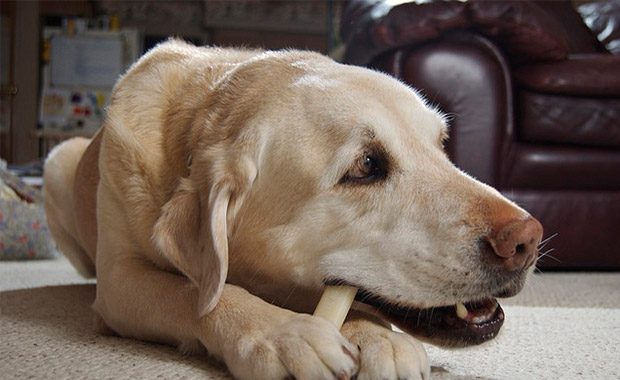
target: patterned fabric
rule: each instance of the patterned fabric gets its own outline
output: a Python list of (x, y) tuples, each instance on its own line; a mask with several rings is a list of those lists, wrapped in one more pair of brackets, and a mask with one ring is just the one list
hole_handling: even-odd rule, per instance
[(10, 174), (1, 164), (0, 166), (0, 260), (22, 260), (52, 258), (57, 256), (55, 245), (48, 228), (43, 207), (43, 196), (40, 190), (25, 184), (18, 178)]

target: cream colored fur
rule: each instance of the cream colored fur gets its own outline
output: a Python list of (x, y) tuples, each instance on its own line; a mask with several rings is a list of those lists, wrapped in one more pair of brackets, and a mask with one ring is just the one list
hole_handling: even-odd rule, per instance
[[(352, 317), (339, 332), (328, 323), (303, 313), (312, 312), (326, 280), (340, 280), (361, 286), (396, 303), (418, 307), (441, 306), (502, 291), (517, 292), (526, 274), (507, 284), (487, 275), (476, 242), (498, 219), (527, 218), (528, 214), (488, 187), (463, 174), (450, 163), (441, 146), (447, 130), (443, 118), (408, 87), (380, 73), (336, 63), (321, 55), (300, 51), (270, 52), (199, 48), (173, 40), (155, 48), (134, 65), (116, 85), (103, 129), (88, 150), (84, 140), (71, 140), (58, 147), (46, 163), (46, 207), (52, 232), (61, 249), (84, 274), (97, 272), (97, 296), (94, 307), (102, 325), (123, 336), (167, 343), (186, 349), (200, 345), (224, 362), (238, 379), (343, 379), (358, 374), (358, 379), (428, 378), (429, 365), (421, 344), (410, 336), (393, 332), (372, 317)], [(385, 152), (390, 162), (388, 177), (370, 184), (353, 184), (340, 181), (365, 154), (377, 148)], [(80, 182), (98, 168), (95, 183)]]

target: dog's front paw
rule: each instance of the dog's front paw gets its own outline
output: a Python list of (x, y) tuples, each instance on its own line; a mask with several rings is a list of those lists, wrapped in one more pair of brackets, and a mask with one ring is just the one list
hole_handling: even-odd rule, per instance
[(357, 380), (387, 379), (392, 380), (406, 380), (430, 379), (430, 365), (424, 348), (419, 341), (407, 334), (395, 332), (366, 320), (357, 320), (346, 324), (341, 331), (351, 343), (357, 345), (360, 351), (360, 367)]
[(239, 379), (266, 380), (278, 379), (315, 380), (339, 380), (350, 379), (358, 372), (358, 348), (346, 340), (333, 325), (319, 318), (302, 314), (296, 314), (286, 321), (257, 336), (247, 337), (241, 340), (236, 350), (236, 357), (232, 360), (226, 360), (229, 368), (235, 377)]

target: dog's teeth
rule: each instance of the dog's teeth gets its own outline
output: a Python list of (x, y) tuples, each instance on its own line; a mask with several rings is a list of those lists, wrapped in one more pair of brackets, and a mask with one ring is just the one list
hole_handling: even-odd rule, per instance
[(457, 316), (461, 319), (465, 319), (468, 314), (468, 311), (465, 305), (464, 304), (459, 302), (459, 303), (456, 304), (456, 312)]

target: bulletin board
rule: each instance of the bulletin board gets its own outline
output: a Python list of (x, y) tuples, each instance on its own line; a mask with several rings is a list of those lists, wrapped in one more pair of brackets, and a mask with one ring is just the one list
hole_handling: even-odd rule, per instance
[(88, 87), (111, 88), (124, 69), (123, 52), (123, 41), (119, 38), (90, 37), (86, 36), (67, 36), (61, 35), (54, 37), (51, 41), (51, 83), (53, 87)]

